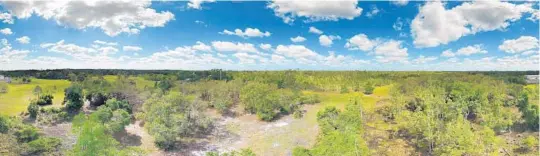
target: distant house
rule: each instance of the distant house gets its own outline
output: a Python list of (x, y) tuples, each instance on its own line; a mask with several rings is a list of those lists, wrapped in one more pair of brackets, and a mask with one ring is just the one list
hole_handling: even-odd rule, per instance
[(0, 75), (0, 82), (4, 82), (11, 83), (11, 78), (3, 75)]
[(538, 84), (540, 82), (539, 79), (539, 75), (526, 75), (526, 82), (529, 84)]

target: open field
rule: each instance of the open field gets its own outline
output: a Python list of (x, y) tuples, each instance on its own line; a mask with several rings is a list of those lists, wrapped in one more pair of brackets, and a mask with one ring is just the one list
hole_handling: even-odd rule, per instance
[(70, 85), (70, 82), (66, 80), (54, 80), (36, 79), (32, 79), (30, 83), (26, 84), (23, 84), (15, 82), (8, 85), (8, 92), (4, 94), (0, 94), (0, 110), (0, 114), (9, 115), (15, 115), (20, 113), (26, 110), (29, 103), (32, 98), (36, 96), (32, 94), (33, 90), (36, 86), (40, 86), (44, 93), (51, 93), (54, 97), (53, 102), (53, 106), (59, 106), (62, 104), (64, 97), (64, 89)]

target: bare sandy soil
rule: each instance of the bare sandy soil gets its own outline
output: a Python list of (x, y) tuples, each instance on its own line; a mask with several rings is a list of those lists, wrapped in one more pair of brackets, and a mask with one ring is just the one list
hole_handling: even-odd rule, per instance
[(257, 155), (291, 155), (295, 146), (311, 147), (315, 143), (319, 128), (317, 124), (314, 120), (316, 113), (321, 107), (314, 105), (307, 105), (303, 108), (306, 113), (303, 118), (295, 119), (290, 115), (282, 117), (275, 121), (269, 122), (259, 121), (255, 115), (247, 114), (239, 115), (235, 117), (226, 116), (222, 116), (215, 112), (208, 112), (215, 120), (214, 128), (211, 134), (199, 139), (194, 139), (177, 146), (177, 150), (165, 151), (159, 150), (154, 146), (152, 137), (140, 126), (140, 122), (136, 122), (131, 124), (126, 127), (126, 134), (120, 134), (120, 137), (114, 136), (119, 140), (126, 139), (134, 135), (138, 137), (140, 141), (130, 140), (128, 144), (139, 146), (149, 151), (149, 155), (182, 155), (203, 156), (208, 152), (212, 151), (217, 152), (226, 152), (248, 148), (252, 149)]

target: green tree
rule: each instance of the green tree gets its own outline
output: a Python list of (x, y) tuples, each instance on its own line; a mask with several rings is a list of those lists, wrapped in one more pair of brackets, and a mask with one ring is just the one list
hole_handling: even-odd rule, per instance
[(369, 82), (365, 84), (364, 87), (364, 94), (365, 94), (369, 95), (373, 93), (374, 89), (373, 85)]
[(69, 87), (65, 89), (65, 96), (64, 103), (65, 103), (67, 108), (72, 111), (78, 111), (83, 105), (83, 91), (81, 86), (76, 84), (74, 84)]

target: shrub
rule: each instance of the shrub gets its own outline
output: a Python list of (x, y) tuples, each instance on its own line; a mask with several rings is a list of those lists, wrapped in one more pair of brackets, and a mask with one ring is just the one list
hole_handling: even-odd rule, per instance
[(15, 136), (16, 136), (18, 141), (21, 142), (29, 142), (38, 139), (39, 135), (38, 133), (38, 129), (32, 126), (24, 126), (22, 129), (18, 130), (15, 132)]
[(65, 97), (64, 101), (66, 105), (67, 108), (72, 111), (78, 111), (83, 105), (83, 99), (82, 101), (83, 93), (82, 88), (80, 85), (76, 85), (76, 84), (66, 88), (65, 93)]
[(300, 103), (303, 104), (311, 104), (320, 103), (320, 97), (316, 94), (311, 94), (309, 95), (305, 95), (300, 98)]
[(0, 115), (0, 133), (4, 133), (8, 132), (9, 128), (9, 119), (7, 117)]
[(370, 83), (366, 83), (364, 87), (364, 94), (368, 94), (368, 95), (373, 93), (374, 89), (373, 85)]
[(297, 119), (302, 118), (303, 114), (302, 110), (298, 109), (294, 111), (293, 116), (293, 117)]
[(48, 105), (52, 104), (52, 99), (55, 98), (51, 95), (49, 94), (45, 94), (43, 95), (39, 95), (38, 99), (36, 100), (36, 104), (39, 105)]
[(341, 86), (340, 89), (340, 93), (342, 94), (349, 93), (349, 89), (345, 86)]
[(537, 139), (533, 136), (529, 136), (527, 137), (522, 140), (522, 144), (523, 148), (525, 148), (527, 150), (532, 150), (536, 149), (536, 147), (538, 144), (538, 139)]
[(32, 155), (45, 152), (51, 152), (55, 151), (59, 148), (61, 144), (61, 140), (57, 138), (47, 137), (43, 137), (45, 138), (40, 138), (36, 140), (32, 141), (28, 143), (28, 153)]
[(29, 113), (31, 118), (35, 118), (37, 115), (39, 110), (39, 106), (36, 103), (36, 101), (32, 101), (28, 107), (27, 109)]

